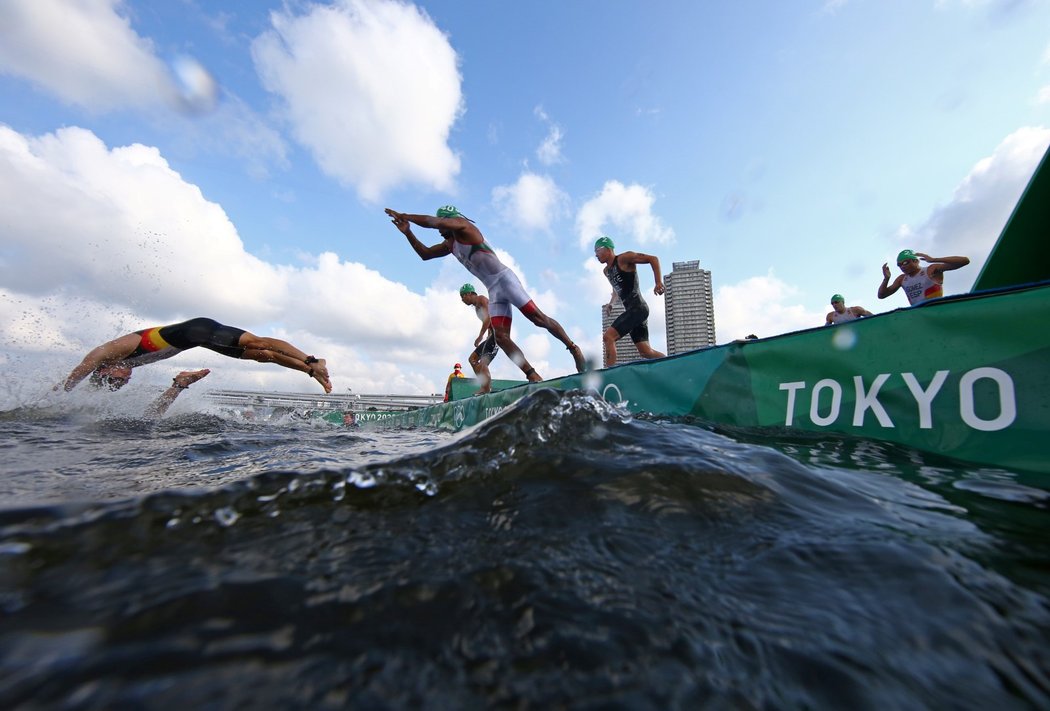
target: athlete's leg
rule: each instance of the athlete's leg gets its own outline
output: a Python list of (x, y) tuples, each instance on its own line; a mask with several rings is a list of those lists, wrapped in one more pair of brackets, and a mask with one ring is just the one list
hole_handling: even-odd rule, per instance
[(542, 312), (532, 300), (519, 309), (533, 324), (545, 329), (565, 345), (573, 357), (577, 371), (581, 373), (586, 370), (586, 361), (580, 348), (573, 342), (559, 322)]
[(493, 305), (490, 301), (490, 312), (492, 329), (495, 335), (497, 344), (504, 352), (523, 372), (530, 382), (540, 382), (542, 378), (527, 360), (519, 347), (515, 344), (510, 335), (511, 325), (511, 319), (509, 315), (503, 316), (492, 316)]
[(665, 354), (655, 350), (650, 345), (648, 341), (635, 342), (635, 344), (640, 354), (643, 358), (650, 359), (665, 357)]
[[(490, 288), (490, 315), (493, 299), (515, 305), (533, 324), (545, 329), (565, 345), (572, 355), (578, 372), (585, 372), (587, 364), (580, 348), (570, 339), (562, 326), (554, 319), (543, 313), (532, 300), (512, 271), (508, 270), (496, 285)], [(494, 299), (493, 293), (499, 293), (498, 297)]]
[(647, 359), (660, 358), (664, 357), (664, 354), (653, 349), (649, 343), (649, 333), (647, 323), (648, 310), (646, 308), (646, 319), (632, 328), (630, 332), (631, 337), (642, 357)]
[(616, 341), (621, 337), (616, 329), (610, 326), (603, 334), (603, 341), (605, 354), (604, 367), (609, 367), (616, 364), (617, 358)]
[(491, 376), (487, 365), (489, 360), (481, 354), (484, 347), (484, 343), (473, 351), (468, 358), (468, 362), (471, 366), (478, 380), (480, 386), (475, 394), (483, 394), (491, 391)]
[[(326, 392), (331, 392), (332, 387), (324, 359), (314, 359), (288, 342), (278, 339), (258, 336), (246, 331), (238, 340), (238, 346), (245, 349), (241, 358), (264, 362), (270, 362), (308, 374), (322, 386)], [(312, 359), (308, 364), (307, 359)]]

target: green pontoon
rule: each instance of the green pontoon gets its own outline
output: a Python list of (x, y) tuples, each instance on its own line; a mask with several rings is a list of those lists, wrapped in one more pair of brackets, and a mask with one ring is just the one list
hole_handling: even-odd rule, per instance
[(691, 416), (717, 424), (754, 428), (769, 427), (839, 433), (891, 442), (979, 463), (1050, 474), (1050, 265), (1046, 256), (1050, 226), (1050, 157), (1048, 150), (970, 292), (832, 327), (821, 327), (754, 341), (739, 342), (501, 390), (482, 396), (472, 396), (476, 382), (454, 382), (453, 401), (385, 418), (383, 424), (460, 429), (481, 422), (539, 387), (593, 391), (634, 411), (669, 416)]

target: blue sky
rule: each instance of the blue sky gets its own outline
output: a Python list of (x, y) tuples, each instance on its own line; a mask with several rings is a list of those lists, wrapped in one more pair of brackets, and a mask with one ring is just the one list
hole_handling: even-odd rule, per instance
[[(450, 202), (469, 215), (522, 278), (538, 305), (559, 320), (589, 355), (600, 358), (600, 307), (609, 294), (590, 246), (599, 234), (611, 235), (619, 248), (656, 254), (666, 273), (675, 261), (697, 259), (713, 274), (718, 342), (821, 325), (833, 292), (876, 313), (906, 305), (902, 295), (876, 300), (882, 265), (905, 246), (937, 256), (967, 254), (975, 263), (947, 276), (946, 293), (967, 291), (1050, 138), (1050, 3), (1042, 0), (816, 0), (717, 2), (395, 2), (384, 0), (297, 2), (6, 0), (0, 3), (0, 359), (14, 379), (6, 395), (19, 400), (60, 378), (93, 345), (135, 329), (202, 315), (264, 335), (278, 335), (328, 360), (336, 391), (439, 393), (452, 363), (466, 359), (479, 324), (455, 292), (470, 276), (451, 258), (423, 263), (387, 219), (382, 208), (425, 213)], [(310, 391), (313, 383), (283, 368), (229, 360), (198, 349), (141, 371), (135, 379), (159, 385), (181, 368), (211, 367), (210, 387)], [(573, 370), (567, 351), (519, 315), (513, 333), (540, 373), (551, 378)], [(645, 271), (654, 347), (665, 346), (663, 310)], [(520, 377), (502, 356), (493, 367), (496, 377)], [(436, 232), (418, 229), (424, 243), (438, 242)]]

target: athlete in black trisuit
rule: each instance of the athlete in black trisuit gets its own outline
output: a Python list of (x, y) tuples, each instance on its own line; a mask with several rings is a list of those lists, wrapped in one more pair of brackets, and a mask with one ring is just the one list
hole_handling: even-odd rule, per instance
[(614, 244), (611, 238), (604, 236), (596, 240), (594, 247), (596, 257), (604, 266), (603, 272), (613, 289), (610, 301), (604, 308), (610, 310), (615, 299), (620, 298), (625, 310), (603, 334), (605, 350), (605, 368), (614, 365), (617, 359), (615, 341), (629, 333), (641, 356), (646, 359), (659, 358), (665, 355), (650, 347), (647, 323), (649, 308), (640, 293), (636, 268), (637, 264), (650, 264), (653, 270), (655, 279), (654, 293), (661, 296), (665, 291), (658, 258), (644, 253), (628, 251), (618, 255), (614, 251)]
[(130, 379), (133, 368), (169, 358), (185, 350), (199, 346), (233, 358), (270, 362), (305, 373), (318, 382), (327, 393), (332, 389), (325, 360), (313, 357), (282, 340), (257, 336), (244, 330), (224, 325), (208, 318), (197, 318), (177, 324), (148, 328), (125, 335), (94, 348), (70, 374), (61, 387), (70, 392), (81, 380), (90, 375), (92, 384), (114, 390), (124, 386)]

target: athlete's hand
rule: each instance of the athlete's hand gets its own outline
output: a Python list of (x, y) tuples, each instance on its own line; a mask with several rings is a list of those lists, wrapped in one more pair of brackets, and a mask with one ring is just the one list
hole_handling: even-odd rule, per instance
[(195, 371), (183, 371), (173, 378), (173, 384), (182, 388), (186, 388), (205, 377), (210, 373), (210, 369), (202, 369)]
[(924, 253), (919, 252), (915, 252), (916, 257), (920, 258), (922, 261), (929, 262), (933, 261), (929, 255)]
[(406, 236), (410, 236), (411, 232), (410, 224), (404, 213), (400, 213), (392, 209), (388, 208), (384, 210), (391, 218), (392, 223)]
[(891, 275), (890, 270), (888, 266), (888, 263), (884, 263), (882, 267), (883, 274), (885, 279), (887, 280), (889, 279)]
[(654, 288), (654, 293), (657, 295), (662, 295), (665, 291), (665, 287), (662, 281), (658, 281)]

